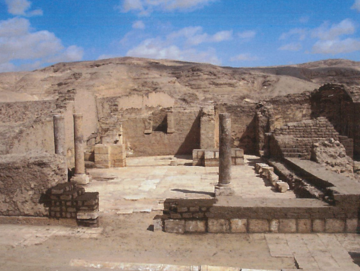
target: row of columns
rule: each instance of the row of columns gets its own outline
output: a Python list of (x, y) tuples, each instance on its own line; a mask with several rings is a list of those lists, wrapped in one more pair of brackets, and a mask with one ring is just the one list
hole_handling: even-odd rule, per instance
[[(85, 174), (84, 148), (84, 142), (82, 125), (83, 125), (83, 114), (73, 114), (74, 124), (74, 138), (75, 160), (75, 173), (71, 180), (79, 184), (86, 184), (90, 181), (90, 177)], [(56, 115), (53, 117), (54, 123), (54, 135), (55, 149), (55, 153), (61, 155), (66, 155), (65, 127), (65, 120), (63, 115)]]

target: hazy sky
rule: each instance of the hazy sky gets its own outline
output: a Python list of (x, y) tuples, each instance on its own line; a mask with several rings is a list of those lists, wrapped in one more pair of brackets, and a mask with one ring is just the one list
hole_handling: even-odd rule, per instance
[(130, 56), (203, 62), (226, 66), (263, 66), (292, 64), (330, 58), (343, 58), (360, 61), (360, 0), (169, 0), (0, 0), (0, 71), (30, 70), (50, 65), (56, 62), (90, 60), (115, 57)]

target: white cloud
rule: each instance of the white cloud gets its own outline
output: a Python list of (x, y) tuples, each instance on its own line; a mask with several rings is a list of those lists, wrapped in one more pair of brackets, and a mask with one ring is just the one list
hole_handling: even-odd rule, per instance
[(237, 35), (239, 38), (249, 40), (255, 37), (256, 36), (256, 32), (251, 30), (247, 31), (245, 31), (243, 32), (237, 33)]
[(348, 53), (360, 50), (360, 40), (352, 39), (353, 38), (349, 38), (342, 40), (338, 39), (332, 40), (321, 40), (315, 43), (312, 49), (313, 53), (322, 54), (331, 54)]
[(205, 5), (218, 0), (122, 0), (117, 8), (124, 12), (134, 11), (139, 12), (140, 15), (147, 15), (156, 10), (170, 12), (178, 10), (179, 11), (183, 11), (192, 10), (204, 7)]
[(30, 11), (29, 10), (32, 4), (30, 1), (26, 0), (5, 0), (5, 2), (8, 8), (8, 12), (13, 15), (32, 16), (42, 15), (43, 13), (44, 12), (40, 9), (38, 9)]
[(182, 49), (175, 45), (169, 44), (158, 37), (153, 39), (148, 39), (139, 44), (138, 46), (132, 49), (127, 52), (127, 56), (139, 57), (159, 59), (170, 59), (183, 61), (202, 62), (216, 64), (218, 65), (222, 63), (218, 58), (214, 49), (209, 49), (206, 51), (199, 51), (193, 48)]
[(329, 23), (325, 23), (320, 26), (320, 27), (313, 30), (312, 32), (312, 36), (315, 37), (319, 38), (322, 40), (332, 40), (342, 35), (346, 35), (353, 34), (355, 31), (355, 26), (351, 20), (349, 19), (345, 19), (338, 24), (334, 24), (330, 27)]
[(354, 9), (358, 11), (359, 13), (360, 11), (360, 0), (355, 0), (355, 2), (352, 7), (352, 9)]
[(137, 29), (145, 29), (145, 23), (144, 25), (143, 21), (139, 20), (139, 21), (134, 22), (132, 26), (132, 28)]
[(255, 61), (259, 59), (258, 57), (254, 56), (253, 56), (250, 54), (240, 54), (236, 56), (230, 58), (230, 61), (234, 62), (237, 61)]
[(298, 51), (302, 49), (302, 45), (299, 43), (290, 43), (285, 45), (284, 45), (279, 48), (279, 50), (292, 51)]
[[(61, 40), (52, 33), (46, 30), (33, 32), (31, 30), (30, 24), (28, 20), (23, 18), (14, 18), (4, 21), (0, 21), (0, 66), (1, 64), (3, 69), (7, 67), (11, 71), (11, 62), (15, 60), (27, 62), (26, 66), (18, 66), (24, 68), (32, 66), (35, 62), (44, 63), (63, 61), (74, 61), (82, 59), (83, 53), (83, 49), (76, 46), (72, 46), (65, 48), (62, 44)], [(34, 61), (31, 63), (27, 63), (30, 61)]]
[(288, 39), (294, 37), (295, 37), (299, 40), (304, 40), (306, 38), (307, 34), (308, 31), (306, 29), (298, 28), (294, 28), (287, 32), (282, 34), (279, 39), (282, 40)]
[(184, 38), (187, 45), (198, 45), (202, 43), (205, 43), (220, 42), (232, 39), (232, 31), (222, 31), (218, 32), (213, 35), (210, 35), (206, 33), (204, 33), (202, 27), (199, 26), (195, 27), (186, 27), (179, 30), (180, 31), (175, 31), (171, 33), (167, 36), (167, 41), (172, 42), (176, 39), (180, 39)]

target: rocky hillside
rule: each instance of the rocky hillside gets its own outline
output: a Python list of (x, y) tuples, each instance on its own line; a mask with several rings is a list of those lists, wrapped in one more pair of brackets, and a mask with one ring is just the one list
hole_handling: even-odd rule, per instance
[(27, 101), (57, 99), (58, 107), (78, 91), (88, 91), (98, 97), (105, 97), (120, 96), (132, 94), (147, 94), (151, 92), (164, 92), (171, 96), (180, 104), (194, 103), (199, 104), (213, 102), (221, 102), (231, 104), (237, 103), (246, 99), (257, 101), (282, 95), (312, 90), (325, 83), (335, 82), (351, 86), (360, 84), (360, 63), (347, 60), (327, 60), (297, 65), (259, 68), (242, 68), (220, 67), (214, 65), (165, 60), (155, 60), (126, 57), (94, 61), (70, 63), (59, 63), (46, 68), (30, 72), (4, 73), (0, 74), (0, 102)]

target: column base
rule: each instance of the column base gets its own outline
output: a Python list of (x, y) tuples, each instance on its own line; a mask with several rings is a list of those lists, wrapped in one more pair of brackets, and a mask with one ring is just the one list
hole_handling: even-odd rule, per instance
[(215, 197), (222, 196), (233, 196), (234, 194), (234, 192), (231, 186), (232, 185), (225, 185), (225, 186), (223, 185), (219, 186), (221, 185), (216, 185), (215, 188)]
[(91, 180), (91, 176), (84, 174), (76, 174), (71, 178), (71, 182), (73, 182), (77, 184), (83, 185), (88, 184)]

